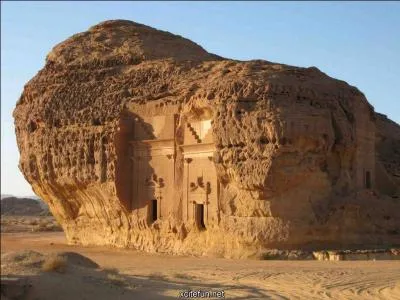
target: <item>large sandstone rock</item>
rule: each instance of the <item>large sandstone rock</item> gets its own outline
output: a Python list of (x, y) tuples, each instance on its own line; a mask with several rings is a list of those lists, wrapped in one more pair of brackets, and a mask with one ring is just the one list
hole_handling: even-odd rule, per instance
[(261, 254), (267, 248), (296, 249), (400, 244), (399, 156), (400, 126), (376, 114), (361, 92), (345, 82), (331, 78), (316, 68), (300, 68), (260, 60), (240, 61), (225, 59), (209, 53), (189, 40), (133, 22), (119, 20), (103, 22), (58, 44), (47, 56), (45, 67), (27, 83), (14, 111), (17, 140), (21, 154), (20, 168), (36, 193), (48, 203), (53, 213), (62, 225), (71, 243), (123, 246), (152, 251), (243, 257)]

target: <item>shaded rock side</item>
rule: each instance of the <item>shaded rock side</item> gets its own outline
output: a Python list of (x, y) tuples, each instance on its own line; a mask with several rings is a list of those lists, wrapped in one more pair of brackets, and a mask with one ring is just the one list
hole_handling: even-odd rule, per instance
[(44, 68), (26, 84), (14, 112), (17, 141), (21, 155), (20, 169), (37, 194), (48, 203), (53, 213), (64, 229), (70, 243), (109, 245), (172, 253), (237, 257), (259, 256), (267, 248), (294, 249), (314, 249), (330, 247), (351, 247), (400, 243), (400, 215), (398, 169), (399, 125), (376, 114), (361, 92), (345, 82), (331, 78), (314, 67), (301, 68), (259, 60), (241, 61), (226, 59), (209, 53), (189, 40), (133, 22), (116, 20), (103, 22), (55, 46), (48, 56)]

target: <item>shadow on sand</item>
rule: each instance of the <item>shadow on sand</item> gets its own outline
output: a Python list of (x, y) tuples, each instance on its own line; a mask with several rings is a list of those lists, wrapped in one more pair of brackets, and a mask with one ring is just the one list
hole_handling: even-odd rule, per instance
[[(2, 299), (39, 299), (43, 300), (52, 299), (66, 300), (71, 299), (167, 299), (187, 298), (181, 296), (182, 291), (196, 291), (211, 292), (224, 291), (224, 298), (233, 299), (266, 299), (275, 292), (241, 284), (230, 284), (206, 282), (202, 279), (178, 271), (174, 274), (155, 273), (148, 275), (122, 274), (116, 269), (107, 269), (99, 268), (95, 262), (83, 256), (68, 252), (67, 267), (61, 271), (43, 271), (40, 264), (26, 264), (18, 262), (19, 266), (9, 268), (4, 273), (2, 265), (2, 275), (7, 274), (1, 277), (1, 287)], [(218, 299), (217, 295), (207, 299)]]

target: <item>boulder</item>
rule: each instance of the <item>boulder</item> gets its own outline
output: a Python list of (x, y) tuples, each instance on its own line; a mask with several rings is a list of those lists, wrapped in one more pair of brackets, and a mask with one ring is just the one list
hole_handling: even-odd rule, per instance
[(198, 45), (184, 38), (130, 21), (114, 20), (101, 23), (56, 45), (47, 56), (45, 66), (26, 84), (14, 111), (16, 134), (21, 157), (19, 167), (37, 195), (47, 202), (53, 214), (64, 229), (70, 243), (132, 247), (152, 252), (237, 257), (260, 255), (267, 249), (310, 249), (400, 244), (399, 155), (400, 125), (378, 115), (361, 91), (345, 82), (330, 77), (314, 67), (302, 68), (262, 60), (238, 61), (211, 54)]

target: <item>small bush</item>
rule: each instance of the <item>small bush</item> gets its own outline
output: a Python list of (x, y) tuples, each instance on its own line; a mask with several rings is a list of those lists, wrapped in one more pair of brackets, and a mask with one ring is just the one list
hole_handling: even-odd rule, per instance
[(32, 220), (27, 223), (30, 225), (38, 225), (38, 221), (36, 220)]
[(107, 277), (110, 283), (116, 286), (123, 287), (127, 285), (127, 283), (124, 277), (118, 274), (113, 273), (109, 273), (108, 275), (107, 273)]
[(45, 230), (48, 231), (53, 231), (57, 229), (55, 225), (51, 223), (47, 224), (46, 223)]
[(103, 271), (107, 273), (108, 274), (112, 274), (116, 275), (119, 274), (119, 270), (116, 268), (103, 268)]
[(179, 279), (194, 280), (195, 278), (196, 277), (183, 273), (175, 273), (174, 277)]
[(47, 257), (46, 257), (42, 265), (42, 270), (46, 272), (56, 272), (63, 273), (66, 271), (67, 261), (66, 257), (58, 255), (52, 255)]

